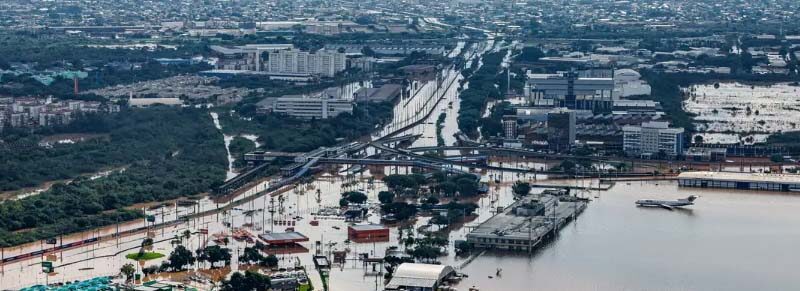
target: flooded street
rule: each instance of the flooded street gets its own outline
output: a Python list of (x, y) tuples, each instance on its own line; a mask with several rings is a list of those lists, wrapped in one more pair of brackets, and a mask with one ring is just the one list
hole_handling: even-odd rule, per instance
[[(232, 139), (233, 141), (233, 136), (229, 135), (223, 133), (224, 142), (227, 155), (228, 164), (228, 168), (226, 172), (226, 181), (232, 179), (237, 175), (233, 169), (233, 165), (234, 159), (230, 151), (230, 146)], [(216, 128), (222, 132), (222, 128), (219, 119), (219, 115), (215, 112), (211, 112), (210, 114), (213, 119), (213, 122)]]

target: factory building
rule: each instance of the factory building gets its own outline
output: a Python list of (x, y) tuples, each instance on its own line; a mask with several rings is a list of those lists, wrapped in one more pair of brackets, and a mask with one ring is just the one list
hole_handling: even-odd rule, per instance
[(558, 107), (565, 107), (571, 109), (576, 109), (598, 111), (610, 111), (613, 107), (615, 85), (613, 78), (596, 78), (580, 77), (577, 72), (572, 71), (558, 74), (527, 74), (528, 79), (524, 88), (525, 94), (534, 105), (548, 105)]

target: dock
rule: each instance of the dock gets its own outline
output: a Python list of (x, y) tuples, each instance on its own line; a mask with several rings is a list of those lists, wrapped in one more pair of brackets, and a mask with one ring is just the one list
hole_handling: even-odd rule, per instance
[(581, 214), (588, 205), (588, 201), (567, 195), (533, 194), (521, 199), (473, 229), (467, 236), (467, 240), (474, 247), (478, 249), (494, 249), (531, 252), (545, 239), (557, 234), (558, 230)]

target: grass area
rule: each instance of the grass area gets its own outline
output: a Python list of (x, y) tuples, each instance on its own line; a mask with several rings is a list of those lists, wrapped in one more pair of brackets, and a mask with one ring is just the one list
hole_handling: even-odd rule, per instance
[(126, 258), (129, 259), (139, 261), (144, 261), (156, 259), (163, 257), (164, 257), (164, 255), (160, 253), (152, 252), (145, 252), (143, 253), (133, 253), (126, 255)]
[(311, 291), (312, 289), (310, 284), (303, 284), (299, 286), (299, 291)]

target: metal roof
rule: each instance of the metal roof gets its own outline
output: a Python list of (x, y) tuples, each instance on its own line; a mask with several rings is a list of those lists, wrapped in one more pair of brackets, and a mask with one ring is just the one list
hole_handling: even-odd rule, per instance
[(455, 272), (455, 271), (451, 266), (443, 265), (424, 264), (412, 263), (402, 263), (397, 269), (391, 280), (386, 286), (387, 289), (396, 289), (400, 287), (412, 287), (433, 288), (439, 282), (446, 277)]
[(348, 227), (356, 231), (360, 231), (379, 230), (384, 230), (389, 228), (379, 224), (365, 224), (363, 225), (353, 225)]
[(678, 179), (686, 179), (701, 180), (699, 179), (710, 180), (731, 181), (738, 182), (761, 182), (784, 183), (800, 184), (800, 175), (792, 174), (776, 174), (754, 173), (719, 172), (701, 171), (696, 171), (694, 172), (684, 172), (678, 175)]
[(298, 232), (286, 232), (282, 233), (265, 233), (258, 236), (269, 243), (278, 243), (293, 242), (308, 241), (308, 237), (307, 237), (302, 234)]

